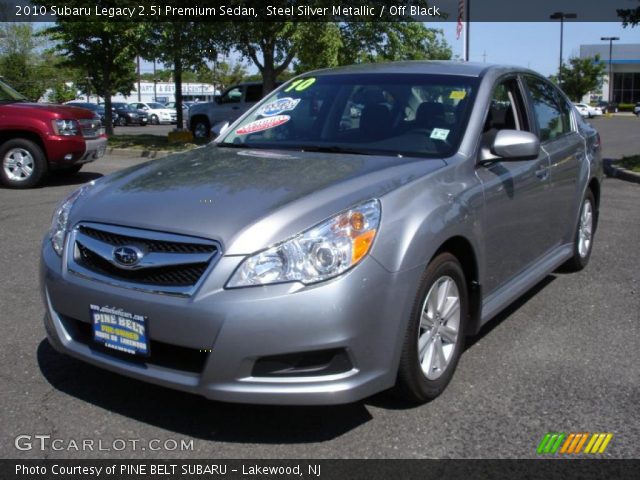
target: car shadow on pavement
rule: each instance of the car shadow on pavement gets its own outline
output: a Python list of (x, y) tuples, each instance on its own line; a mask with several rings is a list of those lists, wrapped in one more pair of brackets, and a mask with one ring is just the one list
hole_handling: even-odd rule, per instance
[(80, 185), (102, 177), (103, 174), (95, 172), (82, 172), (82, 171), (72, 175), (62, 172), (54, 172), (48, 177), (43, 184), (44, 187), (53, 186), (76, 185)]
[(322, 442), (338, 437), (373, 419), (362, 403), (341, 406), (311, 407), (273, 406), (233, 404), (212, 401), (196, 395), (185, 393), (142, 382), (98, 368), (57, 352), (44, 339), (38, 346), (37, 359), (41, 372), (49, 383), (59, 391), (106, 410), (103, 415), (105, 420), (111, 412), (170, 431), (204, 440), (244, 443), (284, 444)]

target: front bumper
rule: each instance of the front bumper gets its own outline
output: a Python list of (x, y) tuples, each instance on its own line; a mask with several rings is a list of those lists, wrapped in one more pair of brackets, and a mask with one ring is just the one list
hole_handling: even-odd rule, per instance
[[(45, 325), (50, 342), (57, 350), (98, 366), (138, 379), (224, 401), (245, 403), (326, 405), (354, 402), (394, 385), (403, 336), (421, 269), (391, 274), (370, 257), (349, 272), (331, 281), (308, 287), (292, 284), (225, 290), (224, 285), (243, 257), (222, 257), (193, 297), (180, 297), (142, 292), (109, 285), (81, 277), (66, 271), (65, 262), (57, 256), (46, 237), (43, 245), (40, 276), (46, 309)], [(147, 316), (149, 336), (153, 342), (201, 354), (203, 362), (198, 370), (153, 360), (153, 343), (150, 360), (143, 362), (102, 351), (78, 332), (90, 328), (90, 304), (112, 306)], [(342, 352), (348, 360), (340, 371), (291, 371), (284, 375), (264, 375), (257, 373), (256, 365), (266, 357), (319, 352)]]

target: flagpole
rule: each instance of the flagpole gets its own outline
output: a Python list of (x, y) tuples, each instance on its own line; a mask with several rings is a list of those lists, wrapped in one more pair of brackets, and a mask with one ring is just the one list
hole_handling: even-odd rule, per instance
[(470, 58), (470, 4), (471, 0), (466, 0), (465, 16), (464, 31), (464, 60), (468, 62)]

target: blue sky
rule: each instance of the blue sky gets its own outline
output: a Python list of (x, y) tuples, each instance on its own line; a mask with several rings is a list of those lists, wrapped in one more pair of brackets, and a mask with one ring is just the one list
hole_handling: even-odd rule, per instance
[[(488, 63), (503, 63), (528, 67), (546, 76), (557, 72), (559, 60), (560, 36), (560, 22), (543, 22), (515, 23), (499, 22), (491, 23), (480, 22), (471, 24), (470, 45), (470, 60), (482, 62), (484, 52)], [(564, 26), (564, 55), (565, 61), (571, 56), (578, 56), (580, 44), (606, 44), (599, 39), (604, 36), (619, 36), (621, 41), (614, 42), (614, 49), (616, 43), (640, 43), (640, 27), (623, 29), (621, 23), (595, 22), (566, 22)], [(462, 37), (456, 41), (456, 24), (452, 22), (426, 24), (426, 26), (443, 29), (447, 42), (452, 46), (454, 55), (462, 55), (463, 50)]]

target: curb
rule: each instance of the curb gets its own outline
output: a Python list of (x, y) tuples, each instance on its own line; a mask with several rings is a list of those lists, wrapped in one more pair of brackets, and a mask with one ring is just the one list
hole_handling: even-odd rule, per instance
[(640, 173), (633, 172), (621, 167), (615, 166), (615, 160), (611, 159), (603, 159), (603, 169), (606, 176), (611, 178), (615, 178), (623, 180), (634, 183), (640, 184)]

